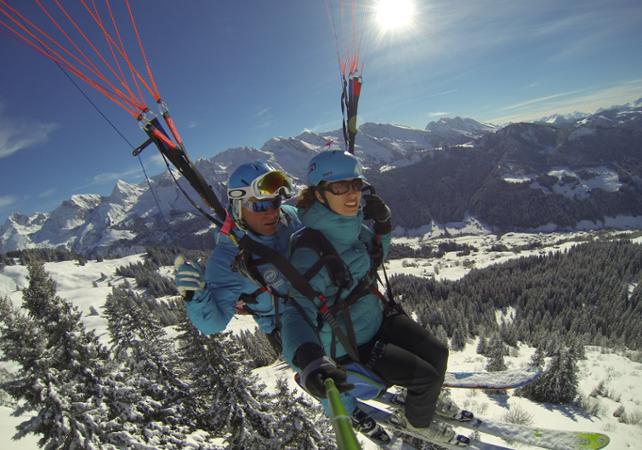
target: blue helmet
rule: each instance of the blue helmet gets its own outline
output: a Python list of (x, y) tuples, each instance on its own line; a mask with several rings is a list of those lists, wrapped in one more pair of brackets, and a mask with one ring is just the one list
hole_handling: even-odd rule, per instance
[(293, 186), (289, 176), (284, 172), (273, 167), (267, 163), (260, 161), (256, 161), (240, 165), (230, 174), (227, 184), (227, 195), (229, 202), (230, 211), (235, 222), (240, 225), (241, 223), (241, 214), (243, 202), (252, 198), (260, 200), (271, 199), (281, 196), (287, 198), (291, 197), (293, 193)]
[(366, 180), (363, 174), (361, 165), (355, 156), (347, 152), (339, 150), (333, 150), (331, 151), (322, 151), (311, 159), (308, 166), (307, 181), (308, 186), (315, 186), (322, 182), (332, 182), (344, 180), (359, 179)]

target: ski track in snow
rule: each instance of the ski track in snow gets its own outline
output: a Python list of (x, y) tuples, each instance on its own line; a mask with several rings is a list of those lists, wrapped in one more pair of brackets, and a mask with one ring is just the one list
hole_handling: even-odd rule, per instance
[[(587, 359), (579, 362), (579, 392), (587, 397), (602, 381), (609, 397), (598, 396), (591, 400), (599, 404), (599, 417), (587, 415), (576, 407), (538, 404), (516, 396), (491, 397), (479, 390), (451, 389), (453, 399), (461, 406), (489, 419), (500, 421), (510, 409), (521, 408), (532, 416), (532, 424), (544, 428), (605, 432), (612, 439), (608, 449), (637, 449), (642, 441), (642, 426), (621, 424), (611, 413), (621, 404), (628, 413), (642, 415), (642, 365), (610, 350), (604, 351), (596, 347), (586, 347)], [(429, 243), (434, 246), (445, 239), (478, 247), (479, 251), (466, 256), (457, 256), (454, 251), (437, 260), (406, 258), (387, 262), (388, 274), (397, 273), (454, 280), (461, 278), (473, 267), (485, 267), (519, 257), (564, 250), (579, 243), (568, 239), (590, 239), (590, 232), (540, 234), (508, 233), (500, 237), (487, 234), (444, 238), (427, 235), (410, 238), (396, 238), (393, 242), (417, 247)], [(94, 329), (103, 341), (107, 341), (106, 321), (101, 316), (101, 308), (112, 286), (124, 281), (113, 273), (117, 267), (143, 260), (142, 255), (134, 255), (123, 258), (100, 262), (90, 261), (84, 266), (78, 266), (75, 261), (46, 263), (45, 268), (57, 284), (58, 295), (70, 301), (82, 311), (84, 324), (90, 329)], [(37, 448), (38, 437), (30, 436), (18, 441), (11, 440), (16, 425), (29, 416), (12, 417), (10, 407), (0, 406), (0, 449), (32, 450)], [(7, 266), (0, 273), (0, 296), (8, 296), (18, 306), (21, 302), (21, 294), (16, 288), (22, 289), (28, 285), (26, 268), (22, 266)], [(450, 352), (449, 371), (476, 371), (485, 369), (486, 358), (476, 353), (477, 342), (470, 342), (462, 352)], [(293, 372), (281, 361), (271, 366), (256, 369), (255, 373), (268, 390), (274, 390), (277, 379), (285, 378), (292, 389), (302, 392), (293, 379)], [(533, 352), (532, 348), (520, 346), (518, 352), (506, 358), (507, 367), (512, 369), (526, 366)], [(226, 330), (234, 332), (257, 328), (251, 316), (235, 316)], [(510, 248), (539, 242), (542, 247), (520, 252), (489, 252), (488, 248), (494, 244), (503, 244)], [(500, 445), (507, 444), (496, 437), (482, 435), (484, 441)], [(172, 267), (165, 267), (160, 270), (161, 275), (171, 277)], [(371, 442), (361, 439), (366, 450), (378, 448)], [(642, 237), (633, 234), (633, 241), (642, 244)], [(518, 449), (536, 448), (519, 444)], [(3, 363), (0, 367), (13, 368), (11, 364)], [(89, 315), (92, 308), (97, 311), (99, 315)], [(466, 429), (458, 428), (459, 433), (470, 433)]]

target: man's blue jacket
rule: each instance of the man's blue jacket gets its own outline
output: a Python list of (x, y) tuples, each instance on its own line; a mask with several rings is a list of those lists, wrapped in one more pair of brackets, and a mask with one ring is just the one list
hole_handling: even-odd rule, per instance
[[(239, 249), (228, 236), (216, 232), (216, 246), (207, 261), (205, 272), (205, 288), (195, 293), (191, 301), (187, 302), (187, 314), (194, 325), (204, 334), (218, 333), (224, 330), (236, 311), (237, 302), (242, 294), (252, 294), (261, 286), (232, 268)], [(276, 233), (271, 236), (259, 235), (248, 231), (248, 235), (253, 239), (287, 256), (290, 235), (302, 227), (295, 207), (284, 204), (281, 208), (281, 219)], [(256, 320), (262, 332), (271, 334), (277, 322), (275, 306), (271, 295), (265, 291), (256, 297), (256, 303), (246, 305)], [(266, 263), (257, 267), (266, 282), (279, 294), (288, 294), (288, 281), (272, 264)], [(284, 309), (283, 299), (277, 298), (279, 315)]]

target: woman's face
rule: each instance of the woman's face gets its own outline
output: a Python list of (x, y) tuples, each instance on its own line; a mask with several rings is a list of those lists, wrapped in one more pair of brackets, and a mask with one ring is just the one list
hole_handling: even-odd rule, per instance
[[(327, 205), (334, 213), (344, 216), (354, 216), (358, 213), (362, 194), (362, 190), (365, 184), (362, 179), (355, 179), (351, 180), (343, 180), (327, 184), (322, 188), (325, 193), (325, 199), (327, 199)], [(320, 202), (325, 203), (323, 196), (316, 190), (315, 195)]]

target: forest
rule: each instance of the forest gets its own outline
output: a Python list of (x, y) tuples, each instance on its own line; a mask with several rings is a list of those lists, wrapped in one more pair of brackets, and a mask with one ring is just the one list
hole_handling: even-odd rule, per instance
[[(57, 296), (54, 283), (38, 259), (29, 259), (29, 285), (23, 291), (23, 308), (16, 308), (8, 298), (0, 299), (0, 348), (3, 360), (12, 362), (19, 370), (0, 373), (0, 401), (19, 413), (35, 417), (20, 424), (15, 438), (31, 433), (41, 436), (41, 445), (53, 448), (185, 448), (187, 442), (202, 448), (334, 448), (331, 428), (317, 402), (291, 391), (284, 381), (278, 383), (276, 393), (267, 392), (250, 370), (274, 363), (278, 356), (259, 331), (204, 336), (192, 327), (169, 284), (145, 284), (145, 280), (162, 279), (157, 269), (171, 264), (178, 249), (149, 249), (144, 262), (118, 268), (117, 274), (125, 279), (111, 290), (101, 312), (108, 321), (109, 345), (102, 344), (93, 331), (85, 329), (80, 312), (68, 301)], [(503, 358), (521, 341), (537, 348), (531, 364), (541, 365), (549, 358), (548, 372), (538, 381), (516, 393), (539, 402), (583, 404), (577, 392), (577, 361), (583, 357), (585, 344), (636, 350), (642, 349), (642, 287), (642, 246), (626, 241), (606, 241), (578, 245), (566, 251), (542, 256), (525, 257), (470, 273), (459, 281), (440, 281), (397, 274), (389, 280), (395, 298), (409, 314), (456, 350), (478, 337), (477, 352), (487, 356), (487, 371), (505, 369)], [(397, 246), (398, 255), (438, 254), (444, 251), (468, 252), (472, 249), (447, 245), (423, 251)], [(497, 311), (503, 312), (504, 321), (497, 321)]]

